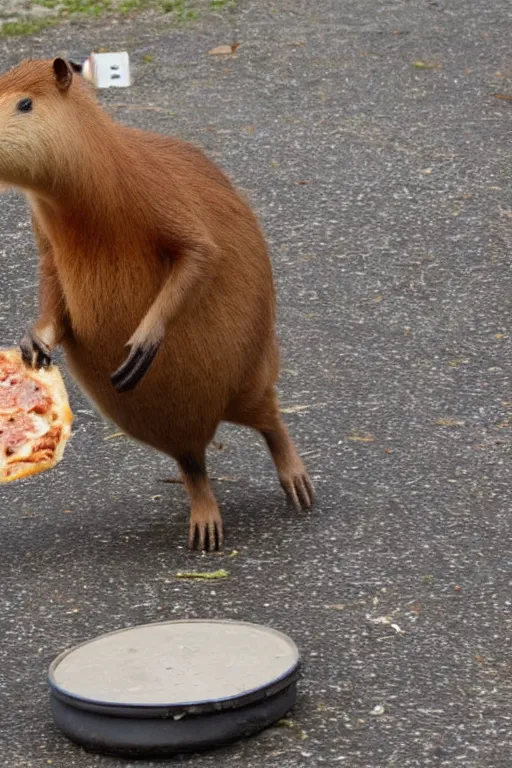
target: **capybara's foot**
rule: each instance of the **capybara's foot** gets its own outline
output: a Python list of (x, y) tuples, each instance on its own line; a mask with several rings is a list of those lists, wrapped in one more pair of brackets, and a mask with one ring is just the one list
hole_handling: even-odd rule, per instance
[(205, 463), (205, 447), (185, 452), (179, 457), (178, 461), (191, 502), (191, 510), (188, 545), (190, 549), (212, 552), (221, 549), (223, 542), (223, 527), (221, 515), (207, 475)]
[(289, 436), (285, 426), (280, 418), (276, 416), (274, 429), (262, 431), (273, 458), (281, 484), (291, 502), (296, 510), (310, 509), (314, 502), (314, 491), (312, 482)]
[(281, 471), (280, 476), (281, 484), (289, 500), (297, 511), (308, 510), (313, 506), (315, 498), (313, 485), (307, 472), (300, 459), (297, 467), (293, 467), (286, 471)]
[(207, 505), (202, 505), (193, 506), (191, 513), (188, 545), (190, 550), (195, 550), (213, 552), (222, 548), (223, 542), (223, 527), (222, 518), (217, 504), (214, 502)]

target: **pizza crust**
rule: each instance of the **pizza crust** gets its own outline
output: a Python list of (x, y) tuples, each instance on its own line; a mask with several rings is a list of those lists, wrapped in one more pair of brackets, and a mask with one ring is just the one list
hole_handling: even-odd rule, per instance
[[(37, 391), (40, 402), (44, 404), (45, 413), (37, 413), (37, 407), (28, 403), (25, 408), (21, 403), (2, 405), (0, 400), (0, 484), (29, 477), (52, 468), (62, 459), (66, 444), (71, 435), (73, 415), (69, 405), (66, 388), (59, 370), (55, 365), (39, 369), (30, 369), (23, 363), (19, 349), (14, 349), (0, 349), (0, 387), (10, 387), (10, 379), (5, 376), (6, 372), (18, 382), (21, 381), (34, 392)], [(1, 438), (4, 430), (7, 432), (18, 419), (22, 423), (17, 432), (17, 441), (14, 450), (7, 449)]]

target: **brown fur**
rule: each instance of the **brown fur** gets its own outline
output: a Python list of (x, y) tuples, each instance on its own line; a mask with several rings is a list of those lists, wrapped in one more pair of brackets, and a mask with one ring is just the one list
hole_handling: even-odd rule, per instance
[[(40, 319), (22, 345), (26, 356), (43, 348), (48, 352), (62, 342), (72, 374), (103, 412), (129, 434), (178, 460), (192, 501), (189, 545), (213, 548), (222, 544), (222, 521), (205, 470), (205, 451), (222, 419), (255, 428), (265, 436), (285, 490), (297, 507), (312, 505), (312, 485), (280, 418), (275, 391), (278, 369), (278, 349), (275, 334), (275, 305), (271, 266), (263, 236), (255, 216), (221, 170), (189, 143), (117, 125), (100, 109), (89, 86), (58, 61), (26, 61), (0, 79), (0, 180), (23, 189), (29, 199), (40, 257)], [(131, 351), (159, 350), (145, 375), (131, 391), (117, 392), (110, 378), (127, 358), (127, 342)], [(27, 115), (16, 110), (19, 99), (33, 98), (33, 109)]]

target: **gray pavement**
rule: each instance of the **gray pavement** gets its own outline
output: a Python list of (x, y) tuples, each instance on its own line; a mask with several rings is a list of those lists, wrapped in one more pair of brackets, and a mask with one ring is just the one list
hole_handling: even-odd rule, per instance
[[(204, 16), (195, 25), (168, 27), (155, 15), (54, 28), (39, 38), (0, 42), (0, 67), (5, 70), (22, 56), (87, 51), (98, 46), (130, 50), (136, 84), (127, 91), (101, 93), (101, 101), (126, 123), (180, 135), (201, 144), (248, 193), (261, 216), (271, 244), (279, 299), (279, 330), (283, 348), (282, 397), (288, 423), (316, 481), (319, 505), (311, 516), (296, 516), (286, 505), (260, 441), (250, 432), (223, 427), (210, 459), (212, 475), (240, 477), (215, 486), (225, 514), (228, 550), (240, 551), (234, 559), (189, 555), (185, 548), (188, 507), (183, 488), (159, 482), (176, 472), (167, 459), (122, 438), (106, 440), (112, 432), (70, 381), (77, 431), (57, 470), (0, 492), (0, 761), (10, 768), (114, 768), (128, 763), (84, 753), (53, 729), (46, 686), (46, 666), (61, 649), (117, 627), (168, 618), (223, 617), (262, 622), (291, 634), (303, 653), (304, 671), (292, 729), (277, 728), (225, 750), (190, 758), (191, 764), (275, 768), (328, 765), (355, 768), (503, 768), (512, 764), (512, 729), (510, 442), (512, 420), (510, 303), (512, 282), (511, 102), (491, 94), (512, 95), (511, 14), (509, 1), (331, 0), (245, 0), (222, 16)], [(0, 198), (0, 338), (5, 345), (16, 341), (35, 310), (36, 258), (24, 202), (12, 193)], [(178, 570), (221, 567), (231, 570), (231, 579), (215, 585), (177, 581)], [(210, 47), (241, 40), (237, 58), (221, 60), (206, 55)]]

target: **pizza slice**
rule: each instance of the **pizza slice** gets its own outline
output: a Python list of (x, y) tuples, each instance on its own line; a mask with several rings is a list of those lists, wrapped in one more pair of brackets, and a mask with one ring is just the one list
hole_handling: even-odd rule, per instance
[(47, 368), (31, 369), (23, 363), (20, 351), (16, 349), (0, 349), (0, 483), (24, 478), (54, 467), (62, 458), (65, 446), (71, 434), (71, 427), (73, 419), (63, 379), (57, 367), (53, 365)]

